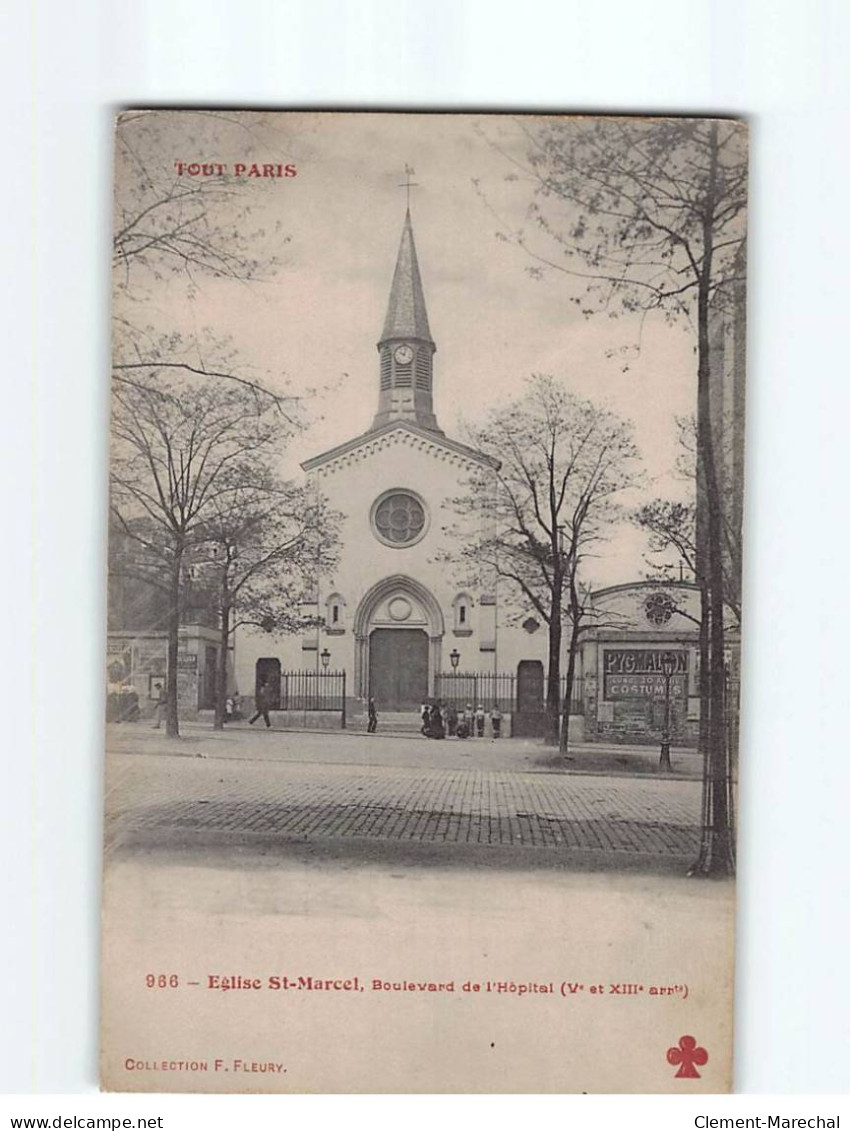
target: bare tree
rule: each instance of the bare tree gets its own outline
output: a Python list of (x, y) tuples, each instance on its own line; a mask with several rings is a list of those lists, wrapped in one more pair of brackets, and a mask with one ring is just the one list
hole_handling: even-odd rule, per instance
[(632, 517), (634, 524), (647, 533), (649, 553), (653, 558), (668, 557), (672, 550), (678, 561), (653, 562), (655, 575), (664, 580), (675, 580), (675, 572), (677, 567), (686, 569), (690, 577), (696, 576), (697, 566), (696, 537), (696, 507), (693, 503), (661, 498), (655, 498), (637, 508)]
[[(546, 705), (548, 720), (547, 742), (559, 745), (561, 655), (565, 622), (571, 626), (568, 657), (567, 716), (579, 640), (588, 625), (588, 605), (582, 584), (581, 569), (618, 512), (617, 496), (636, 482), (638, 457), (630, 425), (603, 408), (570, 393), (551, 376), (537, 375), (528, 380), (525, 396), (493, 411), (485, 422), (469, 433), (469, 440), (489, 461), (470, 478), (466, 494), (453, 501), (459, 520), (454, 529), (460, 548), (452, 555), (470, 575), (505, 579), (520, 607), (533, 608), (548, 626), (548, 659)], [(562, 739), (566, 745), (568, 722)]]
[(720, 422), (712, 404), (712, 305), (743, 283), (747, 184), (746, 127), (740, 122), (705, 119), (634, 119), (612, 117), (520, 123), (528, 141), (527, 160), (519, 165), (535, 186), (530, 209), (531, 229), (501, 233), (534, 258), (533, 274), (557, 271), (572, 280), (570, 300), (588, 315), (605, 308), (609, 313), (661, 311), (669, 319), (685, 319), (695, 338), (699, 479), (705, 502), (705, 530), (698, 572), (708, 633), (709, 662), (701, 696), (702, 711), (708, 716), (708, 744), (705, 783), (706, 834), (695, 870), (706, 873), (729, 873), (734, 867), (729, 768), (725, 737), (725, 689), (723, 591), (723, 515)]
[(622, 629), (630, 626), (628, 617), (613, 610), (601, 609), (595, 603), (590, 585), (579, 581), (576, 573), (569, 584), (563, 610), (563, 619), (569, 626), (569, 634), (565, 688), (561, 712), (560, 753), (563, 758), (569, 757), (569, 736), (570, 708), (575, 680), (575, 673), (578, 651), (583, 637), (588, 633), (606, 629)]
[(287, 427), (268, 402), (244, 386), (154, 371), (143, 380), (114, 386), (113, 397), (110, 503), (113, 522), (140, 547), (149, 580), (165, 593), (167, 613), (167, 734), (178, 735), (177, 690), (177, 655), (184, 571), (204, 537), (204, 523), (227, 507), (229, 498), (253, 484), (258, 462), (265, 464), (272, 452), (286, 437)]
[(112, 257), (113, 267), (113, 384), (144, 383), (153, 373), (173, 369), (246, 385), (284, 409), (294, 400), (284, 391), (280, 376), (250, 372), (229, 344), (202, 327), (186, 335), (162, 327), (162, 314), (149, 310), (150, 288), (182, 280), (187, 298), (194, 298), (205, 280), (227, 280), (238, 286), (270, 278), (280, 263), (281, 251), (288, 241), (280, 217), (270, 223), (257, 217), (264, 191), (274, 191), (272, 185), (252, 184), (250, 190), (225, 169), (220, 175), (212, 164), (209, 175), (190, 176), (180, 173), (173, 155), (220, 149), (238, 133), (241, 154), (248, 157), (264, 138), (264, 152), (268, 158), (268, 127), (262, 114), (231, 116), (201, 109), (192, 111), (129, 111), (117, 116), (115, 131), (115, 191)]
[(286, 242), (280, 221), (272, 232), (253, 221), (255, 193), (247, 200), (242, 183), (223, 166), (211, 165), (197, 176), (187, 175), (176, 155), (221, 146), (224, 129), (239, 134), (241, 152), (247, 155), (253, 151), (263, 115), (242, 114), (238, 119), (200, 109), (193, 111), (129, 111), (117, 116), (115, 131), (116, 196), (113, 235), (113, 261), (119, 293), (148, 279), (180, 274), (191, 282), (205, 276), (245, 281), (269, 274), (278, 261), (269, 248)]
[[(694, 503), (659, 498), (655, 498), (639, 507), (633, 516), (634, 523), (647, 533), (649, 553), (656, 561), (654, 574), (660, 582), (675, 580), (676, 567), (683, 567), (691, 577), (697, 576), (699, 557), (697, 542), (697, 509)], [(740, 573), (738, 567), (740, 549), (737, 558), (724, 558), (724, 600), (727, 628), (741, 629)], [(669, 557), (671, 551), (679, 561), (658, 561), (659, 558)], [(729, 544), (736, 542), (729, 532)], [(730, 525), (724, 521), (724, 530)]]

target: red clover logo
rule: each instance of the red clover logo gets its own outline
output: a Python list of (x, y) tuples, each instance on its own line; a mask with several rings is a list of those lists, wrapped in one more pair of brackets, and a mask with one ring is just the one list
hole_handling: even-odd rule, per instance
[(684, 1035), (679, 1040), (679, 1045), (668, 1048), (666, 1056), (669, 1065), (680, 1066), (675, 1078), (700, 1078), (700, 1074), (697, 1070), (696, 1065), (703, 1066), (708, 1062), (709, 1057), (706, 1049), (698, 1045), (694, 1036)]

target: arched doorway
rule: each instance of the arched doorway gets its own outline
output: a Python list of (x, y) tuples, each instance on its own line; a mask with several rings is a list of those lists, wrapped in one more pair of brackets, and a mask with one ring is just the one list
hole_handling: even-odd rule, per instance
[(258, 700), (259, 692), (261, 687), (266, 687), (266, 702), (269, 709), (280, 710), (281, 690), (281, 666), (279, 658), (267, 658), (257, 659), (255, 670), (255, 704)]
[(406, 575), (394, 575), (384, 579), (371, 588), (361, 600), (354, 617), (355, 655), (355, 684), (361, 697), (374, 696), (380, 710), (409, 710), (418, 707), (423, 698), (434, 694), (435, 677), (440, 668), (444, 620), (439, 604), (427, 588)]

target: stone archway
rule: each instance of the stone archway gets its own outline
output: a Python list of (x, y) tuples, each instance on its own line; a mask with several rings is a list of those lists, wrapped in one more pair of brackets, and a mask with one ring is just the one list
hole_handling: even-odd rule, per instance
[(424, 585), (405, 575), (393, 575), (377, 583), (362, 598), (355, 614), (353, 626), (355, 642), (355, 685), (359, 696), (365, 699), (370, 693), (370, 637), (377, 629), (409, 634), (417, 631), (425, 634), (428, 640), (427, 695), (434, 695), (436, 677), (441, 665), (442, 642), (445, 631), (443, 612), (432, 593)]

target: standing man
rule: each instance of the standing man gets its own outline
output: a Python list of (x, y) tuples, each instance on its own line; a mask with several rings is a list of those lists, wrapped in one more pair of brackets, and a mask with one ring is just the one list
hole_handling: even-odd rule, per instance
[(251, 726), (258, 718), (262, 716), (266, 724), (267, 729), (271, 727), (269, 714), (270, 698), (270, 690), (267, 683), (262, 683), (257, 690), (256, 703), (256, 710), (254, 716), (248, 721)]
[(368, 701), (368, 718), (367, 733), (372, 734), (376, 732), (377, 723), (378, 719), (377, 715), (375, 701), (371, 694)]
[(485, 712), (482, 704), (478, 704), (475, 714), (475, 718), (477, 733), (478, 738), (484, 738), (485, 724)]
[(167, 699), (162, 683), (157, 682), (154, 687), (156, 704), (156, 721), (154, 725), (154, 729), (159, 729), (165, 716), (165, 710)]

